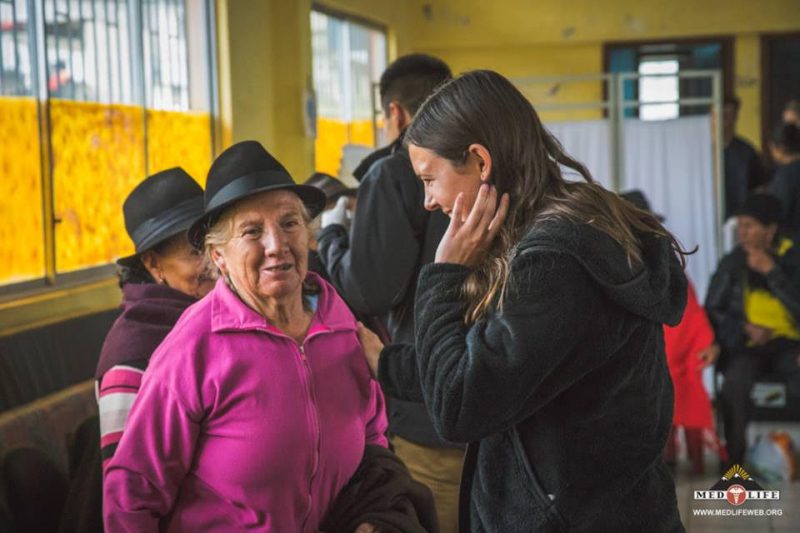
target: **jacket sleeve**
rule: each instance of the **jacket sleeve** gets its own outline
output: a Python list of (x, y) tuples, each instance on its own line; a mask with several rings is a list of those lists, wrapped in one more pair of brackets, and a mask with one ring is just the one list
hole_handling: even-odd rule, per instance
[(191, 390), (174, 390), (177, 380), (163, 375), (152, 365), (145, 374), (139, 394), (133, 406), (123, 438), (105, 473), (103, 501), (105, 531), (124, 532), (158, 531), (160, 518), (168, 515), (172, 508), (181, 483), (189, 469), (192, 461), (202, 413), (197, 407), (189, 407), (193, 404)]
[(416, 357), (416, 351), (413, 344), (387, 344), (381, 352), (378, 364), (378, 379), (384, 392), (389, 396), (401, 400), (417, 402), (423, 402), (424, 398), (421, 390)]
[(492, 313), (470, 327), (463, 322), (464, 309), (459, 290), (470, 271), (460, 265), (444, 264), (427, 265), (421, 273), (416, 300), (416, 345), (421, 386), (434, 426), (444, 439), (454, 442), (472, 442), (516, 424), (532, 415), (590, 371), (602, 364), (611, 352), (606, 342), (614, 338), (609, 331), (599, 331), (599, 322), (589, 318), (613, 312), (596, 286), (573, 257), (557, 252), (528, 253), (514, 262), (509, 283), (513, 287), (505, 301), (502, 312)]
[(142, 359), (127, 362), (123, 365), (115, 365), (105, 372), (99, 381), (97, 394), (101, 440), (101, 452), (103, 467), (107, 466), (121, 439), (130, 410), (140, 388), (143, 373), (147, 365), (147, 359)]
[(783, 220), (788, 220), (791, 209), (791, 205), (794, 200), (796, 193), (793, 189), (791, 182), (788, 180), (786, 175), (782, 173), (780, 167), (772, 179), (767, 186), (767, 192), (777, 198), (781, 204), (782, 213)]
[(400, 168), (405, 162), (398, 157), (392, 156), (374, 165), (359, 187), (356, 211), (349, 236), (343, 226), (335, 225), (324, 228), (318, 238), (320, 255), (333, 283), (351, 307), (360, 314), (383, 315), (401, 302), (416, 276), (421, 251), (419, 229), (415, 227), (413, 218), (427, 216), (420, 198), (417, 207), (409, 196), (415, 196), (417, 184), (407, 168)]
[(771, 290), (786, 308), (792, 316), (796, 323), (800, 323), (800, 278), (800, 269), (787, 270), (778, 263), (766, 276), (767, 281)]
[(371, 395), (368, 412), (368, 419), (366, 427), (366, 444), (380, 446), (386, 448), (388, 447), (388, 439), (385, 434), (388, 428), (388, 419), (386, 413), (384, 397), (378, 382), (374, 380), (370, 380), (370, 391)]
[(718, 341), (725, 349), (730, 349), (738, 345), (743, 333), (743, 319), (734, 312), (734, 292), (733, 287), (736, 282), (735, 276), (739, 274), (739, 270), (732, 267), (733, 258), (729, 256), (722, 260), (711, 279), (707, 293), (705, 307)]

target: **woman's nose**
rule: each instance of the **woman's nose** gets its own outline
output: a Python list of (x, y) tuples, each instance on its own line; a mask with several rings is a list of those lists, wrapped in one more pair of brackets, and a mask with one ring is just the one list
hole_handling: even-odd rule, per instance
[(286, 240), (284, 232), (279, 228), (265, 228), (262, 238), (265, 254), (272, 255), (282, 253), (286, 248)]
[(424, 203), (424, 208), (429, 211), (434, 211), (438, 209), (439, 207), (438, 203), (436, 202), (430, 194), (426, 194), (425, 196)]

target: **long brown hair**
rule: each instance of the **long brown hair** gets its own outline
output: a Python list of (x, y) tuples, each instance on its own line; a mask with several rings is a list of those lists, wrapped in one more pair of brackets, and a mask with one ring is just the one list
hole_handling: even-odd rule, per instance
[[(480, 70), (467, 73), (445, 84), (429, 97), (415, 116), (405, 135), (405, 142), (434, 151), (458, 168), (466, 164), (467, 148), (472, 144), (481, 144), (489, 151), (492, 161), (490, 180), (500, 194), (509, 193), (510, 205), (506, 221), (482, 264), (471, 273), (462, 290), (469, 304), (465, 320), (470, 323), (482, 318), (495, 301), (501, 310), (510, 272), (509, 263), (515, 247), (533, 225), (548, 219), (565, 218), (590, 225), (607, 234), (623, 248), (631, 266), (641, 262), (641, 244), (637, 235), (654, 234), (668, 239), (683, 265), (685, 252), (676, 240), (653, 215), (634, 206), (595, 182), (584, 165), (567, 155), (560, 143), (545, 129), (532, 105), (510, 81), (494, 71)], [(561, 166), (574, 171), (585, 181), (577, 182), (564, 180)]]

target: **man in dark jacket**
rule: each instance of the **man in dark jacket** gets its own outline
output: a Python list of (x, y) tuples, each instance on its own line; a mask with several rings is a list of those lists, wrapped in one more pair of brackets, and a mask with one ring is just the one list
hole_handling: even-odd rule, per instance
[[(452, 76), (448, 66), (440, 60), (427, 55), (415, 54), (399, 58), (386, 69), (381, 78), (379, 86), (387, 136), (392, 141), (390, 150), (379, 153), (360, 183), (356, 210), (349, 236), (343, 225), (334, 223), (323, 228), (318, 238), (320, 255), (333, 283), (354, 311), (369, 315), (387, 316), (389, 332), (393, 342), (414, 344), (414, 296), (417, 277), (421, 267), (433, 260), (437, 246), (447, 227), (448, 218), (440, 212), (432, 213), (425, 210), (423, 185), (414, 172), (406, 149), (402, 144), (403, 131), (428, 95)], [(418, 480), (429, 485), (436, 500), (440, 526), (444, 533), (455, 529), (457, 499), (463, 449), (441, 439), (435, 432), (423, 402), (389, 397), (388, 412), (395, 450)]]
[(739, 245), (722, 259), (711, 281), (707, 297), (706, 308), (722, 350), (721, 368), (725, 377), (720, 397), (730, 464), (739, 464), (743, 461), (746, 448), (745, 430), (750, 417), (750, 391), (755, 380), (766, 372), (777, 371), (788, 377), (791, 387), (798, 387), (800, 346), (800, 252), (791, 240), (779, 237), (778, 228), (781, 206), (778, 198), (765, 194), (755, 194), (750, 196), (737, 214), (737, 232)]
[(778, 166), (767, 190), (781, 201), (784, 228), (792, 239), (796, 240), (800, 235), (800, 128), (793, 124), (781, 124), (774, 133), (770, 145), (770, 149), (773, 160)]
[(765, 175), (759, 155), (753, 146), (746, 140), (736, 134), (736, 124), (741, 103), (738, 97), (731, 96), (724, 99), (722, 114), (724, 150), (724, 165), (725, 219), (733, 215), (743, 203), (749, 193), (765, 184)]

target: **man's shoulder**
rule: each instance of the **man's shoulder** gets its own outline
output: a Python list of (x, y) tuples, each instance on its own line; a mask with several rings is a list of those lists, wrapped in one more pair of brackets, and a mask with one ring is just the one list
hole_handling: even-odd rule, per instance
[(749, 156), (753, 155), (758, 157), (758, 153), (754, 146), (746, 139), (735, 134), (729, 146), (735, 151), (739, 153), (745, 154)]
[(415, 173), (409, 157), (407, 151), (403, 150), (398, 150), (390, 154), (375, 161), (372, 165), (363, 179), (362, 184), (374, 184), (386, 181), (415, 184), (418, 179)]

